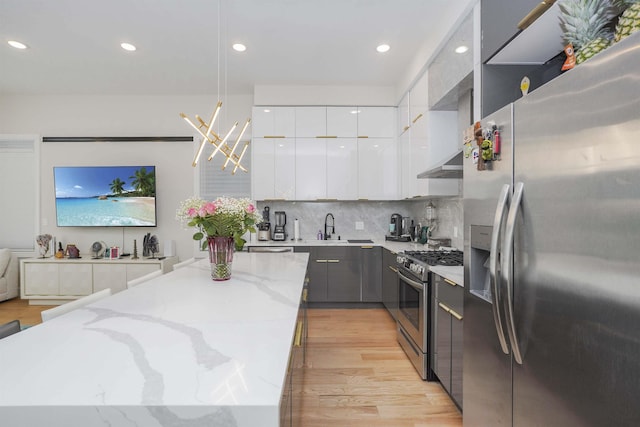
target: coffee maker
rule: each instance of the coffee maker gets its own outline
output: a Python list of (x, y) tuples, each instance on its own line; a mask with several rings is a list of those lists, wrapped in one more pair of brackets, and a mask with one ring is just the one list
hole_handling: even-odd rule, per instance
[(272, 240), (277, 241), (285, 241), (287, 237), (286, 228), (286, 213), (283, 211), (275, 211), (275, 223)]
[(401, 236), (402, 232), (402, 216), (399, 214), (395, 213), (391, 215), (391, 216), (389, 228), (389, 233), (391, 237), (397, 237)]
[(269, 210), (270, 210), (269, 206), (265, 206), (262, 213), (263, 220), (258, 226), (258, 241), (266, 241), (270, 240), (270, 232), (271, 228), (270, 225)]
[(389, 235), (385, 236), (385, 240), (396, 241), (410, 241), (411, 239), (410, 235), (405, 235), (405, 230), (403, 229), (407, 221), (406, 217), (403, 223), (403, 216), (397, 213), (393, 213), (391, 217), (389, 225)]

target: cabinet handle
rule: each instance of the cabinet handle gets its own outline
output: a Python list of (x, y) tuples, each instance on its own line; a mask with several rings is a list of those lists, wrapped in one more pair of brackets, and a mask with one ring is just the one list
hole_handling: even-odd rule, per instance
[(296, 331), (294, 341), (294, 346), (296, 347), (300, 347), (301, 345), (302, 335), (303, 323), (302, 321), (298, 321), (296, 327)]
[(450, 309), (449, 312), (450, 314), (458, 320), (462, 320), (463, 318), (463, 316), (459, 314), (455, 311)]
[(328, 261), (329, 260), (317, 259), (316, 262), (319, 263), (327, 263)]
[(266, 135), (262, 137), (266, 139), (285, 138), (285, 136), (283, 135)]
[(308, 294), (308, 289), (304, 289), (303, 291), (302, 298), (303, 302), (307, 302)]
[(446, 278), (443, 278), (444, 281), (448, 284), (454, 287), (458, 285), (454, 282)]
[(369, 138), (369, 136), (365, 135), (361, 135), (357, 136), (357, 138)]
[(326, 261), (329, 263), (339, 263), (340, 261), (341, 260), (331, 259)]
[(358, 198), (359, 201), (368, 201), (371, 199), (365, 198)]
[(398, 269), (394, 267), (390, 266), (387, 267), (395, 273), (398, 273)]
[(439, 307), (446, 311), (448, 313), (452, 312), (451, 311), (451, 309), (449, 307), (442, 303), (438, 303)]
[(412, 121), (412, 123), (416, 123), (419, 119), (423, 117), (423, 115), (421, 112), (419, 115), (415, 117)]
[(323, 136), (316, 136), (316, 138), (322, 138), (326, 139), (329, 138), (334, 139), (332, 138), (337, 138), (337, 136), (331, 135), (325, 135)]
[(373, 246), (361, 246), (361, 249), (372, 249), (375, 247)]

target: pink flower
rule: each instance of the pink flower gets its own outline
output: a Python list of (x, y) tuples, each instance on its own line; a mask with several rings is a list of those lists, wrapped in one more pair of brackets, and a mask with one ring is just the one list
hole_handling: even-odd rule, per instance
[(207, 215), (207, 212), (204, 206), (198, 210), (198, 216), (203, 217)]
[(197, 214), (197, 209), (192, 207), (188, 209), (187, 214), (188, 216), (192, 218), (196, 216)]
[(255, 210), (255, 208), (253, 204), (249, 204), (246, 209), (247, 212), (249, 213), (253, 213)]
[(208, 202), (204, 205), (203, 209), (209, 214), (214, 214), (217, 208), (214, 202)]

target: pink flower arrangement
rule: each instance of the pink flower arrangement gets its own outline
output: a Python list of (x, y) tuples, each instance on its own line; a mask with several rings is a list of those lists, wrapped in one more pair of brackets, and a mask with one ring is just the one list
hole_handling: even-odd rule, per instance
[(202, 241), (202, 247), (206, 249), (207, 241), (203, 240), (205, 236), (228, 237), (233, 237), (235, 242), (236, 250), (241, 250), (246, 242), (242, 237), (248, 232), (256, 232), (255, 225), (263, 220), (256, 212), (256, 208), (251, 200), (244, 198), (239, 199), (220, 197), (213, 201), (208, 201), (195, 197), (182, 202), (175, 217), (188, 226), (199, 229), (193, 236), (194, 240)]

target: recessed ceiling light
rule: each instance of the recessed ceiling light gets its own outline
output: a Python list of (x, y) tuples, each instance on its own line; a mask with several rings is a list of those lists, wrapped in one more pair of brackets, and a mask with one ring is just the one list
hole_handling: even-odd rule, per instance
[(266, 113), (268, 113), (272, 111), (269, 109), (266, 109), (262, 110)]
[(378, 46), (377, 45), (376, 50), (380, 53), (384, 53), (390, 50), (390, 46), (387, 44), (382, 44)]
[(461, 54), (467, 52), (469, 48), (465, 45), (459, 45), (455, 50), (455, 52)]
[(356, 110), (358, 109), (350, 111), (351, 114), (359, 114), (360, 112), (360, 110)]
[(11, 46), (17, 49), (21, 49), (22, 50), (27, 48), (27, 45), (18, 41), (13, 40), (9, 40), (7, 43)]
[(124, 42), (119, 45), (125, 50), (130, 51), (136, 51), (137, 47), (132, 44)]
[(236, 43), (232, 45), (232, 47), (235, 51), (242, 52), (246, 51), (246, 47), (244, 44), (238, 43)]

